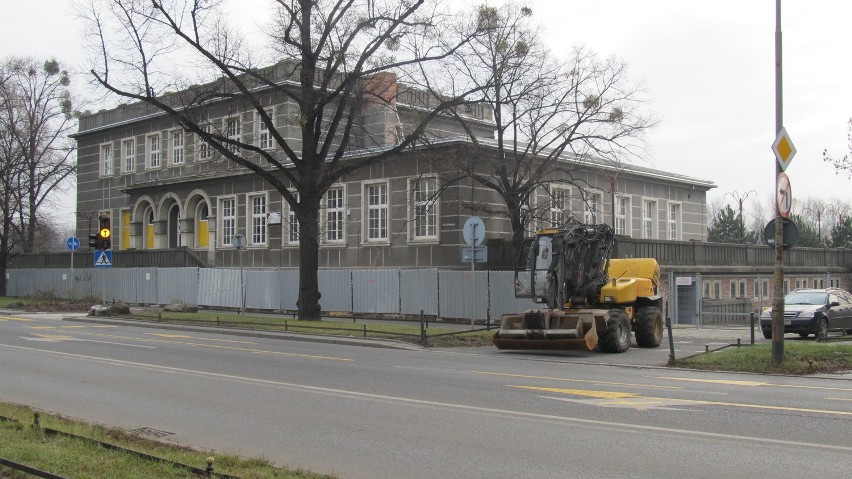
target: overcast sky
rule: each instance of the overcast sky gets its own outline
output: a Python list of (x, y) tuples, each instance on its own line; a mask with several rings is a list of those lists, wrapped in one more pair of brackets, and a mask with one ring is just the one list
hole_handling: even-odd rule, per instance
[[(647, 106), (662, 119), (648, 137), (649, 156), (647, 166), (712, 181), (718, 186), (709, 194), (735, 206), (732, 195), (747, 196), (746, 205), (753, 201), (768, 202), (775, 185), (774, 156), (770, 147), (775, 138), (775, 77), (774, 56), (775, 2), (771, 0), (718, 0), (711, 2), (676, 0), (609, 0), (587, 1), (561, 0), (528, 0), (534, 14), (544, 26), (542, 33), (553, 52), (567, 54), (574, 45), (582, 44), (604, 56), (614, 55), (628, 64), (630, 78), (644, 84), (652, 102)], [(838, 156), (848, 153), (848, 122), (852, 112), (852, 64), (849, 60), (852, 46), (852, 2), (845, 0), (789, 0), (782, 2), (784, 105), (784, 124), (798, 152), (787, 171), (791, 180), (795, 211), (798, 200), (809, 197), (829, 202), (851, 201), (852, 180), (836, 175), (834, 169), (821, 158), (824, 148)], [(0, 0), (0, 56), (52, 56), (77, 68), (85, 65), (79, 29), (71, 8), (72, 0)], [(227, 0), (236, 16), (264, 3), (260, 0)]]

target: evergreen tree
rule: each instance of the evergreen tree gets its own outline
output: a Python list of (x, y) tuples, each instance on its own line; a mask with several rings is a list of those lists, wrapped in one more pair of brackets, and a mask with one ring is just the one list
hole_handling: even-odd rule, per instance
[(852, 217), (847, 216), (842, 219), (841, 222), (833, 226), (830, 233), (830, 247), (848, 247), (852, 241)]
[[(799, 215), (795, 214), (791, 214), (788, 218), (796, 224), (798, 231), (798, 238), (794, 246), (799, 247), (811, 247), (816, 248), (823, 247), (824, 243), (821, 239), (816, 229)], [(787, 243), (786, 239), (784, 242)]]
[(720, 210), (714, 218), (708, 230), (708, 242), (727, 243), (755, 243), (757, 235), (752, 231), (746, 230), (743, 222), (741, 216), (734, 211), (730, 205), (726, 205), (724, 209)]

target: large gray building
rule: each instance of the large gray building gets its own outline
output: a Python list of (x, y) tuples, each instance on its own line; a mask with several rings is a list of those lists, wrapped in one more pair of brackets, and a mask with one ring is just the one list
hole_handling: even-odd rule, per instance
[[(248, 267), (285, 267), (298, 265), (298, 229), (286, 203), (275, 189), (248, 169), (231, 162), (162, 113), (140, 102), (82, 116), (75, 138), (78, 143), (77, 235), (84, 238), (96, 230), (98, 216), (106, 213), (112, 218), (113, 250), (150, 250), (187, 247), (212, 266), (231, 266), (237, 264), (233, 235), (245, 235), (247, 246), (240, 259)], [(466, 122), (481, 139), (475, 146), (450, 116), (440, 116), (429, 124), (430, 140), (344, 178), (329, 189), (323, 201), (320, 247), (320, 267), (468, 267), (461, 262), (462, 226), (472, 214), (484, 218), (490, 266), (502, 266), (511, 254), (507, 245), (512, 233), (496, 194), (460, 177), (454, 160), (496, 151), (491, 110), (485, 104), (465, 108)], [(530, 207), (545, 212), (532, 222), (531, 228), (559, 223), (571, 215), (588, 222), (607, 222), (621, 235), (634, 238), (703, 241), (706, 237), (706, 192), (716, 186), (709, 181), (643, 167), (621, 165), (617, 167), (593, 159), (565, 156), (559, 160), (572, 169), (572, 180), (584, 188), (570, 185), (554, 171), (553, 183), (535, 194)], [(419, 119), (429, 94), (397, 83), (393, 74), (384, 74), (379, 78), (386, 103), (365, 102), (357, 122), (355, 147), (349, 153), (350, 159), (388, 147)], [(284, 152), (277, 151), (265, 126), (250, 109), (225, 101), (207, 104), (204, 113), (209, 128), (271, 152), (284, 161)], [(281, 134), (295, 151), (300, 148), (297, 108), (292, 101), (270, 92), (263, 103)], [(193, 90), (168, 94), (164, 100), (177, 107)], [(271, 75), (287, 75), (280, 64), (268, 68)]]

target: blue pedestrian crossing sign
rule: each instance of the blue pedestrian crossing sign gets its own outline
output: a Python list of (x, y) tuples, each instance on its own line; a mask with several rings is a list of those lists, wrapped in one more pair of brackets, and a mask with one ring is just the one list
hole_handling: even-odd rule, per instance
[(94, 268), (107, 268), (112, 267), (112, 251), (106, 250), (95, 250), (94, 253)]

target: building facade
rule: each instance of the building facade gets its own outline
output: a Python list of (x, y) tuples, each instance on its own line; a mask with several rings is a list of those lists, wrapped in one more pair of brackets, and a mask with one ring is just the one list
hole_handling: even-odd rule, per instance
[[(212, 266), (289, 267), (299, 265), (299, 233), (295, 217), (279, 192), (253, 172), (219, 155), (211, 146), (179, 127), (170, 117), (139, 102), (83, 116), (75, 138), (78, 144), (77, 236), (85, 238), (96, 230), (98, 215), (110, 215), (113, 233), (112, 250), (149, 250), (187, 247)], [(470, 267), (461, 261), (462, 227), (469, 216), (478, 215), (484, 220), (489, 267), (501, 267), (512, 254), (508, 245), (511, 230), (496, 193), (459, 176), (455, 160), (496, 150), (490, 108), (475, 104), (463, 112), (479, 141), (475, 146), (450, 116), (439, 116), (429, 124), (429, 140), (343, 178), (328, 190), (321, 204), (320, 267)], [(572, 216), (587, 222), (612, 224), (618, 235), (635, 238), (695, 241), (706, 240), (706, 192), (716, 186), (709, 181), (638, 166), (613, 167), (597, 161), (567, 156), (560, 160), (573, 168), (572, 181), (585, 187), (572, 186), (554, 173), (553, 183), (535, 194), (530, 206), (544, 211), (529, 228), (555, 225)], [(368, 88), (379, 88), (383, 103), (365, 101), (356, 122), (356, 147), (348, 154), (350, 160), (389, 147), (416, 124), (430, 98), (426, 93), (397, 83), (393, 75), (384, 74)], [(210, 103), (202, 112), (208, 128), (284, 158), (255, 112), (236, 103)], [(272, 93), (264, 97), (264, 107), (274, 120), (275, 127), (295, 152), (301, 148), (297, 105)], [(192, 89), (163, 97), (177, 107)], [(239, 234), (245, 238), (246, 249), (238, 253), (233, 240)], [(285, 77), (287, 70), (277, 65), (269, 68), (269, 74)]]

